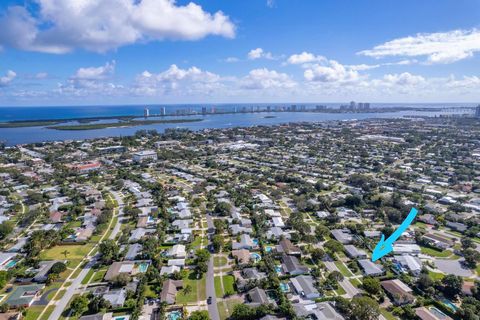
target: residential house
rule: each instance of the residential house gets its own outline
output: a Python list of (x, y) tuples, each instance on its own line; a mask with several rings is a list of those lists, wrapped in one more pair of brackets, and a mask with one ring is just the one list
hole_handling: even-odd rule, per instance
[(123, 307), (124, 304), (126, 299), (126, 291), (123, 287), (122, 289), (110, 290), (106, 293), (103, 296), (104, 299), (110, 302), (111, 306), (114, 308), (118, 308)]
[(400, 269), (399, 271), (407, 272), (415, 276), (419, 276), (422, 269), (422, 264), (421, 260), (416, 257), (409, 255), (395, 255), (394, 257), (394, 261)]
[(282, 260), (282, 268), (284, 272), (290, 275), (299, 275), (303, 274), (308, 273), (309, 269), (305, 266), (300, 263), (297, 257), (288, 255), (283, 255)]
[(381, 285), (387, 293), (395, 305), (413, 304), (415, 302), (415, 298), (412, 293), (412, 289), (408, 287), (405, 283), (398, 279), (391, 280), (386, 280), (381, 282)]
[(301, 296), (302, 298), (312, 300), (320, 297), (320, 294), (314, 285), (315, 282), (312, 276), (301, 275), (290, 279), (291, 282), (297, 294)]
[(353, 241), (353, 237), (349, 229), (335, 229), (331, 231), (332, 236), (338, 241), (343, 244), (349, 244)]
[(262, 305), (275, 304), (275, 302), (267, 296), (267, 295), (265, 291), (266, 290), (256, 287), (247, 292), (246, 296), (247, 300), (247, 305), (254, 307), (256, 307)]
[(300, 249), (296, 246), (288, 239), (282, 239), (276, 247), (276, 251), (280, 253), (285, 253), (283, 254), (298, 256), (300, 257), (302, 253)]
[(367, 259), (363, 259), (361, 260), (357, 260), (360, 265), (360, 266), (363, 271), (364, 275), (369, 276), (378, 276), (382, 275), (386, 272), (385, 271), (381, 265), (376, 264), (371, 261)]
[(175, 299), (178, 292), (183, 286), (183, 281), (179, 280), (173, 280), (169, 279), (165, 281), (164, 281), (162, 290), (160, 294), (160, 300), (170, 305), (175, 303)]
[(245, 249), (241, 249), (239, 250), (232, 250), (231, 255), (235, 258), (238, 265), (245, 265), (250, 263), (251, 256), (250, 255), (250, 251)]
[(256, 248), (259, 246), (251, 239), (250, 235), (246, 234), (242, 234), (240, 237), (240, 241), (238, 242), (234, 241), (232, 244), (232, 248), (233, 250), (246, 249), (250, 250), (254, 248)]
[(310, 319), (327, 320), (344, 320), (345, 318), (336, 311), (333, 307), (330, 302), (321, 302), (317, 303), (307, 304), (300, 303), (292, 304), (295, 311), (296, 316), (300, 318)]
[(12, 308), (16, 308), (23, 307), (27, 308), (32, 305), (32, 304), (37, 297), (39, 297), (44, 286), (43, 284), (33, 284), (29, 285), (18, 286), (14, 287), (13, 291), (4, 302)]
[(353, 245), (346, 245), (344, 246), (345, 252), (350, 258), (357, 259), (365, 259), (367, 258), (367, 254), (364, 250), (360, 249), (359, 249)]

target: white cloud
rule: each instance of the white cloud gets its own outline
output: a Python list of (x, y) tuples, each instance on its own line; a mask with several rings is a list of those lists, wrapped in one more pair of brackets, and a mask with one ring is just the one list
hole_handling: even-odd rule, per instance
[(305, 52), (305, 51), (299, 54), (294, 54), (290, 56), (287, 60), (287, 63), (292, 64), (304, 64), (314, 62), (320, 62), (328, 60), (325, 57), (321, 56), (317, 56), (311, 53)]
[(275, 0), (267, 0), (266, 5), (267, 3), (267, 7), (272, 8), (275, 6)]
[(36, 79), (45, 79), (49, 77), (47, 76), (49, 76), (47, 72), (41, 72), (37, 73), (34, 77)]
[(0, 87), (3, 87), (8, 85), (14, 80), (17, 75), (14, 71), (10, 70), (8, 70), (5, 76), (0, 77)]
[(182, 69), (175, 65), (171, 65), (168, 69), (157, 74), (145, 71), (136, 77), (133, 92), (136, 94), (141, 95), (172, 94), (172, 93), (179, 94), (185, 93), (187, 96), (195, 93), (208, 93), (219, 89), (222, 85), (220, 81), (221, 77), (218, 75), (208, 71), (204, 71), (199, 68), (194, 66), (187, 69)]
[(307, 81), (320, 82), (353, 82), (359, 80), (360, 78), (358, 71), (351, 67), (345, 66), (341, 64), (334, 60), (329, 60), (322, 64), (315, 64), (307, 68), (304, 72), (304, 76)]
[(274, 59), (273, 55), (269, 52), (266, 52), (261, 48), (255, 48), (257, 49), (252, 49), (248, 54), (248, 59), (252, 60), (261, 59), (259, 58), (270, 59), (270, 60)]
[(265, 68), (261, 68), (259, 69), (255, 69), (250, 71), (248, 75), (241, 79), (241, 87), (247, 89), (256, 89), (256, 90), (281, 88), (284, 89), (289, 89), (293, 88), (297, 85), (290, 77), (290, 76), (284, 73), (280, 73), (274, 70), (269, 70)]
[(433, 64), (436, 63), (452, 63), (467, 58), (472, 57), (476, 52), (480, 51), (480, 30), (473, 29), (471, 30), (457, 30), (441, 33), (420, 33), (412, 36), (396, 39), (374, 47), (373, 49), (361, 51), (359, 54), (377, 58), (381, 58), (391, 56), (404, 56), (408, 57), (427, 56), (427, 63)]
[(384, 75), (383, 79), (385, 83), (391, 86), (415, 86), (420, 84), (424, 84), (426, 81), (424, 77), (418, 75), (414, 75), (408, 72), (403, 72), (405, 73), (397, 74), (390, 74)]
[(72, 79), (81, 80), (100, 80), (105, 79), (109, 77), (114, 73), (115, 69), (115, 61), (107, 62), (104, 66), (96, 67), (92, 67), (82, 68), (78, 69)]
[(98, 52), (102, 52), (138, 42), (158, 41), (167, 39), (180, 40), (197, 40), (210, 35), (215, 35), (230, 38), (235, 37), (235, 26), (223, 12), (219, 11), (213, 14), (204, 11), (202, 7), (192, 2), (184, 6), (177, 5), (174, 0), (68, 0), (36, 0), (38, 7), (38, 13), (32, 15), (26, 7), (18, 6), (8, 7), (5, 13), (0, 16), (0, 46), (17, 48), (22, 50), (55, 53), (64, 53), (72, 51), (77, 48)]
[(227, 57), (224, 61), (228, 63), (234, 63), (239, 61), (239, 58), (235, 57)]

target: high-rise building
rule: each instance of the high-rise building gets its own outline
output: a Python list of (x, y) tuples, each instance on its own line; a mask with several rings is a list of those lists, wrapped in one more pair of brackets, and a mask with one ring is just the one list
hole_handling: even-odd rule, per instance
[(165, 107), (161, 107), (161, 115), (164, 116), (166, 115), (166, 108)]
[(207, 112), (207, 107), (202, 107), (202, 113), (204, 116)]
[(356, 105), (355, 101), (351, 101), (350, 104), (350, 109), (356, 109)]
[(480, 106), (479, 104), (476, 108), (476, 113), (475, 113), (477, 118), (480, 118)]
[(145, 107), (144, 110), (144, 116), (145, 118), (149, 117), (150, 113), (149, 115), (149, 111), (148, 107)]
[(296, 110), (297, 112), (297, 106), (295, 105), (291, 105), (291, 111), (295, 112)]
[(370, 103), (364, 103), (364, 109), (366, 109), (366, 110), (370, 109)]
[(212, 114), (216, 113), (216, 110), (214, 106), (211, 107), (211, 112)]

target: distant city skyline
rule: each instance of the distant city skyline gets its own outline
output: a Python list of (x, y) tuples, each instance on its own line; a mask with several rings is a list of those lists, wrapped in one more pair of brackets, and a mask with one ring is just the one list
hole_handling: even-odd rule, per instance
[(284, 0), (252, 1), (225, 1), (117, 0), (71, 0), (6, 0), (0, 6), (0, 106), (25, 106), (151, 104), (282, 103), (345, 103), (351, 101), (375, 103), (443, 103), (478, 103), (480, 99), (480, 2), (473, 0), (461, 1), (412, 1), (375, 0), (367, 2), (349, 1), (344, 2), (307, 0), (300, 2)]

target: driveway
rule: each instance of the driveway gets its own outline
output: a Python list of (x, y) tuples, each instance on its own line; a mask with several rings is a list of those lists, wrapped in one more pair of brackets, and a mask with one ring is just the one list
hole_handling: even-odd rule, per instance
[(451, 274), (463, 277), (470, 277), (473, 275), (472, 271), (465, 267), (464, 267), (462, 263), (465, 260), (462, 258), (457, 260), (439, 259), (434, 259), (436, 268), (441, 271), (447, 274)]

